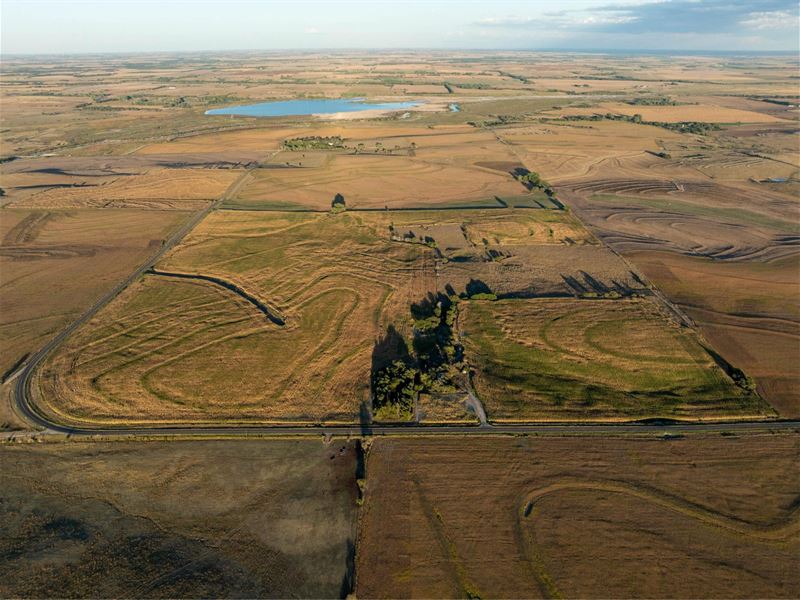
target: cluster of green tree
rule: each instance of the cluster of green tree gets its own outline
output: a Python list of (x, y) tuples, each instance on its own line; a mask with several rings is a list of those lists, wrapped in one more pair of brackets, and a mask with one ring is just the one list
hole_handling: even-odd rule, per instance
[(521, 75), (517, 75), (510, 73), (502, 71), (497, 72), (502, 76), (508, 77), (519, 81), (525, 84), (531, 83), (527, 77)]
[(524, 168), (516, 168), (513, 173), (514, 177), (529, 189), (529, 190), (538, 189), (542, 190), (548, 197), (553, 198), (554, 196), (554, 191), (552, 188), (538, 173), (530, 171)]
[(704, 135), (711, 131), (716, 131), (722, 129), (719, 125), (712, 123), (692, 121), (687, 122), (670, 123), (662, 122), (645, 122), (645, 123), (661, 127), (672, 131)]
[(284, 140), (282, 145), (284, 149), (293, 151), (312, 150), (327, 150), (344, 148), (344, 140), (339, 136), (322, 137), (320, 136), (310, 136)]
[(649, 121), (643, 120), (641, 114), (635, 114), (631, 116), (611, 113), (607, 113), (604, 115), (599, 114), (589, 115), (576, 115), (564, 116), (560, 119), (570, 121), (600, 121), (604, 119), (629, 122), (639, 124), (655, 126), (677, 132), (703, 135), (711, 131), (721, 130), (719, 125), (712, 123), (692, 121), (682, 122), (669, 122)]
[(668, 97), (660, 96), (655, 97), (644, 97), (636, 98), (626, 101), (627, 104), (632, 105), (655, 106), (675, 106), (680, 104)]
[(496, 115), (493, 119), (478, 122), (474, 121), (469, 121), (467, 124), (476, 128), (497, 126), (514, 123), (523, 120), (523, 119), (517, 116), (507, 115)]
[(788, 107), (794, 106), (800, 103), (800, 99), (795, 100), (791, 101), (787, 100), (783, 100), (772, 98), (760, 97), (758, 99), (764, 102), (784, 106), (790, 106)]
[(411, 311), (414, 321), (413, 354), (396, 359), (387, 366), (373, 371), (372, 378), (373, 411), (380, 417), (408, 418), (412, 415), (415, 399), (419, 393), (445, 393), (455, 391), (451, 367), (460, 365), (463, 358), (463, 347), (457, 340), (453, 329), (457, 315), (459, 296), (439, 293), (411, 306)]
[(419, 371), (416, 367), (401, 359), (397, 359), (389, 365), (373, 373), (372, 380), (373, 412), (377, 415), (389, 415), (398, 419), (408, 419), (412, 415), (416, 397), (421, 390), (419, 379)]
[(455, 87), (463, 89), (491, 89), (494, 87), (490, 84), (486, 83), (473, 82), (457, 83), (448, 83), (443, 84), (449, 89), (451, 87)]
[(394, 155), (395, 153), (404, 152), (411, 156), (413, 156), (417, 147), (416, 142), (411, 142), (409, 146), (403, 147), (396, 143), (393, 147), (384, 146), (382, 142), (376, 142), (373, 148), (367, 148), (365, 144), (360, 142), (355, 147), (345, 145), (344, 147), (350, 150), (353, 150), (355, 154), (385, 154)]

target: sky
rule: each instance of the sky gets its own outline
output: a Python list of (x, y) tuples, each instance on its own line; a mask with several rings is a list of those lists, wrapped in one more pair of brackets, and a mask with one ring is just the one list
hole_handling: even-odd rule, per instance
[(39, 54), (178, 51), (360, 49), (373, 48), (433, 49), (590, 50), (795, 51), (800, 44), (800, 5), (797, 0), (531, 0), (327, 0), (0, 0), (0, 51), (4, 54)]

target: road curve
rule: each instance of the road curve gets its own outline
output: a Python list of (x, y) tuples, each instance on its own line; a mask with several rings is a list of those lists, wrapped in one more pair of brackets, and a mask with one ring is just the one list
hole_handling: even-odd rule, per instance
[(93, 304), (87, 311), (61, 331), (28, 359), (18, 372), (13, 394), (16, 409), (27, 421), (46, 430), (54, 430), (58, 428), (57, 424), (51, 421), (37, 410), (30, 398), (30, 383), (35, 370), (45, 357), (80, 327), (87, 322), (104, 307), (155, 265), (164, 255), (192, 231), (198, 224), (227, 199), (236, 194), (249, 176), (249, 171), (245, 171), (227, 189), (221, 197), (196, 213), (168, 237), (160, 249), (123, 281), (118, 284)]
[[(220, 198), (195, 214), (169, 237), (160, 249), (128, 277), (103, 296), (75, 321), (69, 325), (29, 358), (17, 372), (13, 393), (14, 404), (19, 415), (32, 425), (41, 429), (33, 435), (65, 435), (78, 437), (109, 436), (125, 438), (148, 437), (234, 436), (249, 437), (286, 436), (381, 436), (442, 434), (455, 435), (515, 435), (536, 434), (540, 435), (651, 434), (673, 435), (702, 432), (737, 433), (788, 430), (800, 431), (800, 420), (777, 420), (710, 422), (665, 421), (614, 423), (557, 423), (454, 425), (389, 424), (383, 425), (251, 425), (207, 426), (203, 425), (126, 427), (106, 426), (85, 426), (61, 424), (42, 413), (30, 398), (30, 385), (35, 370), (46, 357), (80, 327), (157, 263), (163, 256), (187, 235), (209, 214), (239, 190), (249, 176), (247, 170), (226, 191)], [(28, 435), (32, 432), (9, 431), (0, 434), (0, 440)]]

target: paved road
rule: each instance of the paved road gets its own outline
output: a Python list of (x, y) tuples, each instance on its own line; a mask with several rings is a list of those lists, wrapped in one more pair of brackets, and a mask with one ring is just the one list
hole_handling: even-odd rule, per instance
[[(246, 172), (228, 188), (222, 197), (194, 215), (168, 238), (156, 254), (101, 298), (78, 319), (63, 330), (27, 360), (18, 372), (14, 389), (15, 407), (25, 420), (42, 430), (33, 435), (108, 436), (129, 438), (159, 436), (181, 437), (206, 435), (245, 436), (317, 436), (326, 435), (349, 436), (382, 436), (440, 434), (458, 435), (569, 434), (680, 434), (696, 432), (752, 432), (786, 430), (800, 430), (800, 421), (702, 422), (666, 422), (603, 424), (556, 423), (521, 425), (492, 425), (484, 423), (478, 426), (436, 425), (325, 426), (321, 425), (297, 426), (192, 426), (92, 427), (59, 424), (40, 412), (30, 398), (30, 385), (34, 372), (47, 355), (105, 306), (158, 262), (164, 255), (187, 235), (211, 212), (227, 199), (235, 195), (250, 175)], [(31, 435), (24, 432), (3, 432), (0, 439)]]
[[(186, 427), (80, 428), (47, 423), (44, 431), (34, 435), (68, 435), (74, 437), (103, 437), (130, 438), (219, 436), (234, 437), (331, 436), (354, 437), (363, 436), (488, 435), (621, 435), (656, 434), (665, 436), (698, 433), (729, 433), (733, 434), (781, 431), (800, 431), (800, 421), (762, 421), (757, 422), (703, 423), (643, 423), (593, 424), (555, 423), (550, 424), (465, 426), (457, 425), (441, 426), (437, 425), (329, 426), (232, 426), (204, 427), (187, 425)], [(28, 432), (8, 432), (0, 435), (0, 439), (29, 436)]]

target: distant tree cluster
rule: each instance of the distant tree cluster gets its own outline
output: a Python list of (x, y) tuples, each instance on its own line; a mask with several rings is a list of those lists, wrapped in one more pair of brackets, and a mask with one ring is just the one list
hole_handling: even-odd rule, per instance
[(711, 131), (721, 130), (720, 126), (714, 123), (700, 122), (696, 121), (676, 122), (669, 122), (649, 121), (643, 120), (641, 114), (628, 115), (624, 115), (612, 113), (607, 113), (603, 115), (599, 114), (589, 115), (572, 115), (561, 117), (562, 120), (571, 121), (594, 121), (609, 120), (622, 121), (659, 127), (673, 131), (684, 133), (689, 133), (703, 135)]
[(319, 136), (304, 137), (288, 139), (283, 142), (283, 148), (291, 151), (314, 150), (328, 150), (344, 148), (344, 139), (338, 136), (323, 137)]
[(626, 101), (626, 103), (632, 105), (655, 106), (675, 106), (680, 104), (668, 97), (661, 96), (644, 97), (636, 98)]
[(513, 176), (530, 190), (537, 189), (542, 190), (548, 197), (553, 198), (554, 196), (554, 191), (550, 185), (538, 173), (522, 168), (518, 168), (513, 171)]

